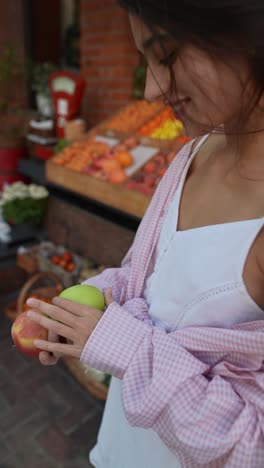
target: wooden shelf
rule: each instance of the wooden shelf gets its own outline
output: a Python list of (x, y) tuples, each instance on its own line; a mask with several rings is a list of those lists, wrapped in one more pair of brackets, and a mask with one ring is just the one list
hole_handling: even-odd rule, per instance
[(77, 172), (54, 163), (51, 159), (46, 164), (46, 177), (47, 181), (87, 197), (108, 206), (116, 209), (140, 219), (143, 217), (150, 202), (151, 197), (136, 191), (129, 190), (122, 185), (116, 185), (96, 179), (96, 178)]

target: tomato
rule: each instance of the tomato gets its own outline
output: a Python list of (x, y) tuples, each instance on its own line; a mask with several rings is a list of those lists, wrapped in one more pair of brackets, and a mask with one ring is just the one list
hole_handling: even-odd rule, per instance
[(67, 267), (68, 262), (62, 258), (59, 262), (59, 266), (63, 269), (65, 269), (66, 265)]
[(62, 256), (65, 261), (66, 259), (66, 262), (71, 262), (73, 258), (72, 254), (70, 252), (66, 251), (62, 254), (64, 255)]
[(51, 260), (52, 263), (57, 265), (57, 263), (58, 265), (60, 261), (60, 257), (58, 256), (52, 256), (50, 260)]
[(65, 269), (69, 272), (72, 272), (75, 268), (76, 266), (74, 262), (69, 263), (67, 264)]

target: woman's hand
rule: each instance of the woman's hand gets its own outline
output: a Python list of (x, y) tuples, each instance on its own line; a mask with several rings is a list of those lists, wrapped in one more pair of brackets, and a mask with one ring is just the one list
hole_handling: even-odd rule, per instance
[[(61, 356), (62, 356), (61, 353), (54, 353), (45, 351), (41, 351), (39, 354), (39, 360), (41, 364), (46, 366), (51, 365), (56, 365)], [(59, 341), (59, 337), (56, 333), (48, 331), (48, 341), (58, 343)]]
[[(80, 358), (85, 345), (92, 332), (102, 316), (102, 312), (97, 309), (79, 304), (59, 297), (55, 297), (50, 304), (31, 298), (26, 302), (32, 309), (27, 313), (30, 319), (46, 328), (49, 332), (48, 341), (38, 340), (34, 341), (35, 346), (43, 350), (39, 356), (40, 362), (44, 365), (52, 365), (56, 364), (59, 358), (65, 355)], [(108, 307), (113, 301), (111, 289), (107, 289), (105, 293), (106, 306)], [(66, 339), (67, 343), (60, 343), (59, 337)]]

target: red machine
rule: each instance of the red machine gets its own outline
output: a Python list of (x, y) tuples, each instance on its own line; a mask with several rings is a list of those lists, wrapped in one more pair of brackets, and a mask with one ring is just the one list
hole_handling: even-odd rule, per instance
[(55, 112), (56, 129), (57, 139), (64, 139), (64, 132), (65, 122), (73, 119), (78, 116), (86, 85), (85, 80), (77, 74), (67, 71), (60, 71), (52, 74), (49, 78), (49, 84)]

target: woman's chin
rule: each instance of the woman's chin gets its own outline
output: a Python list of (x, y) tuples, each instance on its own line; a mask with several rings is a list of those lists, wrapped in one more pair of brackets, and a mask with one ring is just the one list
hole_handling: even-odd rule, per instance
[(196, 123), (186, 119), (185, 123), (183, 120), (184, 130), (184, 134), (191, 140), (202, 136), (207, 134), (211, 131), (208, 126), (202, 125), (200, 125)]
[(198, 127), (191, 124), (184, 126), (184, 134), (191, 140), (199, 137), (206, 134), (208, 132), (205, 132), (200, 126), (198, 129)]

